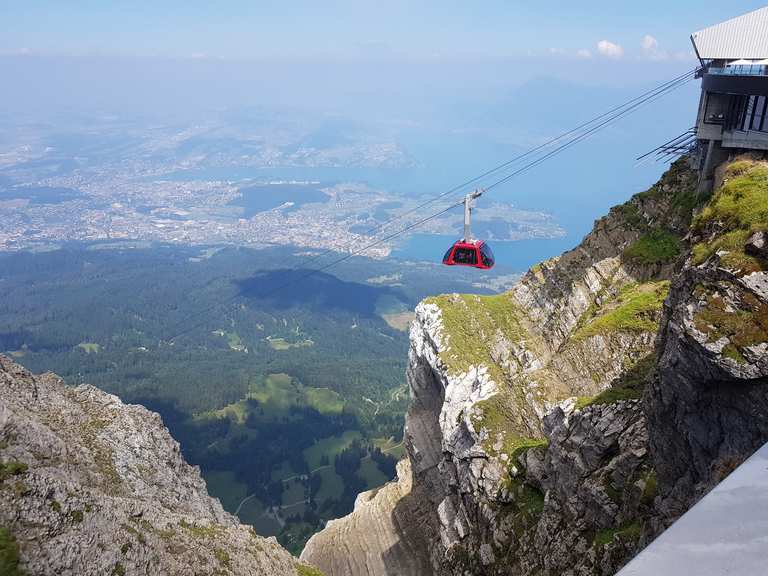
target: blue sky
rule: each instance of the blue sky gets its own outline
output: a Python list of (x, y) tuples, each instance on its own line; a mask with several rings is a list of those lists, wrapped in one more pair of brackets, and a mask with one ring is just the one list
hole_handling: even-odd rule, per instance
[[(410, 154), (441, 171), (454, 166), (463, 179), (612, 107), (696, 66), (688, 36), (694, 31), (763, 6), (762, 1), (738, 0), (726, 3), (709, 0), (579, 1), (426, 0), (220, 1), (17, 1), (0, 0), (0, 78), (3, 82), (0, 125), (48, 122), (59, 130), (88, 128), (94, 118), (119, 118), (128, 127), (174, 122), (185, 125), (214, 121), (223, 116), (238, 127), (256, 110), (276, 124), (321, 125), (329, 117), (357, 122), (364, 133), (395, 138)], [(655, 182), (663, 166), (648, 164), (635, 169), (635, 157), (689, 128), (695, 119), (699, 94), (698, 82), (692, 82), (558, 159), (557, 170), (535, 170), (497, 193), (528, 208), (549, 210), (574, 234), (583, 234), (608, 207)]]
[(186, 58), (214, 58), (256, 60), (285, 59), (365, 59), (426, 60), (457, 59), (486, 60), (523, 57), (617, 59), (680, 59), (691, 50), (688, 37), (692, 31), (764, 5), (761, 1), (716, 2), (712, 0), (696, 0), (627, 2), (596, 0), (583, 2), (540, 0), (535, 2), (435, 0), (314, 0), (269, 2), (249, 1), (210, 2), (169, 0), (161, 1), (0, 1), (0, 54), (36, 53), (64, 55), (107, 55)]

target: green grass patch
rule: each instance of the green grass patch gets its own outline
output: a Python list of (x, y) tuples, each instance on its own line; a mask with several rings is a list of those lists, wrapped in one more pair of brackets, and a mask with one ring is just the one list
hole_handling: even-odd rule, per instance
[(625, 371), (613, 385), (595, 396), (577, 398), (576, 409), (582, 409), (592, 405), (603, 405), (626, 400), (636, 400), (641, 398), (649, 378), (655, 369), (657, 360), (655, 353), (650, 353)]
[(295, 476), (296, 472), (292, 468), (289, 461), (286, 460), (281, 462), (279, 467), (275, 467), (271, 470), (270, 477), (272, 481), (276, 481), (283, 480), (287, 478)]
[(356, 474), (366, 482), (366, 488), (368, 490), (379, 487), (385, 484), (389, 479), (380, 469), (376, 463), (372, 458), (365, 458), (360, 461), (360, 465)]
[(230, 471), (221, 471), (211, 470), (209, 471), (203, 471), (203, 476), (206, 482), (207, 488), (210, 494), (220, 500), (223, 507), (229, 512), (233, 514), (239, 504), (247, 495), (247, 485), (237, 480), (235, 473)]
[(405, 447), (403, 441), (397, 441), (392, 437), (385, 438), (383, 437), (372, 439), (372, 444), (383, 452), (392, 456), (397, 460), (401, 460), (405, 455)]
[(695, 219), (694, 226), (699, 229), (709, 222), (716, 221), (722, 222), (728, 230), (743, 229), (755, 231), (763, 229), (768, 222), (768, 164), (748, 161), (741, 161), (732, 164), (726, 171), (725, 182), (700, 214)]
[[(283, 483), (283, 490), (281, 498), (281, 505), (290, 505), (305, 500), (305, 493), (303, 483), (297, 480), (294, 480)], [(296, 512), (291, 510), (291, 514)]]
[[(220, 535), (222, 531), (222, 527), (218, 525), (214, 524), (205, 525), (191, 524), (182, 519), (179, 524), (183, 529), (192, 535), (197, 538), (214, 538)], [(152, 529), (150, 524), (150, 529)]]
[(321, 461), (324, 455), (327, 456), (329, 462), (332, 463), (336, 455), (351, 445), (354, 440), (363, 438), (361, 434), (358, 430), (347, 430), (342, 435), (328, 437), (317, 441), (311, 446), (303, 451), (304, 458), (310, 470), (313, 470), (321, 466)]
[(713, 239), (695, 245), (693, 249), (694, 263), (700, 264), (719, 251), (726, 251), (730, 253), (722, 259), (722, 264), (732, 269), (741, 270), (744, 274), (763, 269), (763, 263), (744, 252), (744, 246), (749, 236), (756, 231), (768, 230), (768, 163), (743, 160), (732, 163), (727, 169), (724, 183), (714, 195), (709, 203), (694, 220), (693, 227), (696, 232), (704, 233), (710, 225), (717, 222), (724, 230)]
[(648, 507), (652, 505), (658, 492), (658, 485), (656, 473), (651, 470), (644, 479), (644, 488), (641, 497), (641, 502)]
[(652, 332), (658, 330), (659, 313), (669, 290), (669, 281), (659, 281), (640, 284), (634, 284), (626, 287), (615, 297), (593, 312), (595, 316), (585, 320), (581, 327), (574, 334), (574, 339), (577, 340), (613, 332)]
[(340, 414), (343, 410), (345, 404), (340, 395), (336, 392), (327, 388), (310, 388), (305, 388), (306, 400), (307, 404), (322, 414)]
[(648, 226), (637, 205), (630, 201), (624, 204), (618, 206), (614, 209), (628, 225), (631, 228), (638, 230), (643, 230)]
[(625, 259), (642, 264), (656, 264), (672, 262), (680, 253), (680, 241), (678, 237), (662, 229), (656, 229), (642, 236), (625, 250), (623, 254)]
[(737, 271), (742, 275), (763, 270), (763, 263), (757, 258), (746, 253), (744, 247), (751, 233), (749, 230), (735, 230), (720, 235), (709, 242), (698, 243), (693, 248), (693, 262), (698, 265), (704, 262), (716, 253), (721, 251), (720, 263), (723, 267)]
[[(295, 407), (310, 407), (325, 415), (341, 414), (346, 404), (338, 393), (327, 388), (314, 388), (306, 387), (286, 373), (269, 374), (260, 382), (251, 384), (245, 399), (228, 405), (220, 409), (200, 414), (197, 418), (229, 418), (241, 425), (245, 423), (250, 413), (262, 419), (271, 420), (286, 415)], [(258, 405), (251, 405), (250, 401), (255, 401)]]
[(626, 542), (638, 540), (642, 532), (642, 528), (639, 521), (635, 521), (626, 524), (618, 528), (611, 528), (602, 530), (597, 533), (593, 541), (594, 546), (599, 547), (605, 546), (613, 542), (617, 535), (621, 540)]
[(611, 404), (619, 401), (632, 400), (636, 400), (642, 398), (642, 391), (630, 388), (614, 388), (612, 387), (605, 390), (596, 396), (590, 397), (578, 397), (576, 405), (576, 409), (580, 410), (593, 405), (602, 405)]
[(538, 516), (544, 510), (545, 495), (539, 490), (527, 484), (523, 484), (515, 493), (515, 503), (520, 510), (534, 517)]
[(18, 545), (16, 539), (8, 528), (0, 527), (0, 573), (4, 576), (22, 576), (25, 574), (19, 567), (20, 558)]
[(518, 438), (510, 441), (505, 441), (503, 449), (505, 453), (509, 456), (509, 460), (510, 464), (520, 467), (521, 465), (518, 461), (521, 455), (533, 448), (546, 448), (548, 445), (548, 441), (544, 439), (522, 438)]
[(230, 349), (235, 351), (242, 352), (247, 351), (247, 347), (243, 342), (240, 336), (235, 332), (230, 332), (222, 330), (214, 330), (213, 334), (224, 338), (227, 340), (227, 344)]
[(297, 576), (323, 576), (325, 574), (315, 567), (304, 564), (298, 564), (296, 567), (296, 572)]
[(265, 406), (272, 406), (280, 410), (287, 410), (293, 405), (301, 403), (302, 395), (299, 384), (290, 375), (283, 373), (269, 374), (262, 382), (250, 386), (247, 397), (256, 401)]
[(535, 517), (543, 511), (544, 505), (544, 494), (537, 488), (529, 484), (522, 479), (525, 468), (519, 461), (520, 457), (528, 450), (541, 447), (546, 448), (548, 444), (547, 440), (528, 438), (506, 438), (502, 450), (508, 457), (507, 464), (508, 468), (504, 486), (512, 495), (514, 504), (518, 511), (530, 517)]
[(196, 418), (202, 420), (209, 418), (228, 418), (241, 425), (245, 423), (248, 413), (246, 401), (239, 401), (223, 407), (223, 408), (197, 415)]
[(694, 324), (697, 330), (706, 335), (709, 341), (716, 341), (726, 336), (730, 342), (723, 350), (724, 355), (738, 362), (745, 362), (741, 349), (768, 341), (768, 306), (763, 303), (750, 293), (744, 293), (737, 308), (730, 307), (719, 294), (709, 294), (700, 291), (701, 296), (706, 294), (706, 305), (699, 310), (694, 316)]
[(301, 348), (314, 346), (314, 341), (310, 339), (304, 339), (293, 342), (281, 337), (269, 336), (265, 339), (272, 349), (282, 351), (289, 350), (293, 348)]
[(96, 343), (88, 342), (82, 342), (76, 346), (87, 354), (95, 353), (93, 354), (99, 353), (101, 348), (100, 344)]
[(241, 522), (251, 525), (259, 534), (266, 537), (278, 535), (282, 528), (281, 524), (272, 516), (265, 514), (265, 509), (262, 502), (256, 498), (251, 498), (243, 504), (238, 515)]
[(229, 553), (222, 549), (218, 548), (214, 550), (214, 556), (219, 564), (223, 568), (230, 568), (231, 559)]
[(450, 373), (456, 375), (464, 372), (471, 366), (486, 365), (496, 382), (504, 381), (504, 375), (490, 356), (490, 346), (496, 333), (499, 332), (511, 341), (518, 341), (525, 337), (525, 332), (519, 321), (520, 312), (509, 293), (489, 296), (469, 295), (443, 295), (426, 299), (425, 303), (437, 305), (441, 309), (444, 339), (440, 357)]
[(310, 406), (322, 414), (338, 414), (343, 411), (345, 403), (338, 393), (327, 388), (317, 388), (305, 387), (286, 373), (269, 374), (262, 383), (250, 386), (248, 398), (259, 402), (267, 413), (287, 412), (292, 406)]
[(328, 500), (340, 500), (344, 491), (344, 480), (335, 471), (332, 466), (321, 470), (315, 473), (321, 477), (321, 483), (320, 488), (314, 499), (320, 504)]
[(28, 471), (28, 465), (25, 463), (17, 461), (8, 461), (0, 464), (0, 484), (11, 477), (21, 475)]

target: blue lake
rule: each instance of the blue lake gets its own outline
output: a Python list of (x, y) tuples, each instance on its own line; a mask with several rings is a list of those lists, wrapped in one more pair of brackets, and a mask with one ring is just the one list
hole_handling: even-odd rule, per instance
[(84, 196), (79, 190), (61, 187), (33, 186), (23, 186), (4, 188), (0, 187), (0, 200), (14, 199), (18, 198), (27, 199), (33, 204), (57, 204), (76, 199)]
[(272, 184), (270, 185), (258, 185), (245, 187), (240, 189), (242, 196), (230, 201), (230, 205), (239, 206), (244, 208), (243, 218), (249, 218), (258, 213), (276, 208), (287, 202), (292, 202), (294, 205), (292, 209), (296, 209), (303, 204), (315, 202), (326, 202), (328, 198), (317, 186), (309, 185), (283, 184)]
[[(524, 272), (535, 264), (575, 247), (580, 240), (567, 236), (562, 238), (548, 239), (531, 239), (515, 241), (499, 241), (490, 243), (496, 258), (497, 267), (505, 271)], [(421, 234), (414, 234), (392, 252), (392, 257), (404, 259), (437, 262), (441, 262), (443, 255), (458, 238), (454, 236)]]
[[(201, 169), (184, 170), (149, 179), (178, 181), (217, 180), (233, 181), (252, 180), (288, 180), (321, 182), (325, 185), (340, 182), (365, 182), (375, 187), (380, 187), (395, 192), (431, 192), (440, 191), (439, 186), (429, 180), (430, 174), (422, 168), (395, 168), (341, 167), (267, 167), (263, 168), (243, 167), (213, 167)], [(424, 186), (429, 183), (429, 187)]]

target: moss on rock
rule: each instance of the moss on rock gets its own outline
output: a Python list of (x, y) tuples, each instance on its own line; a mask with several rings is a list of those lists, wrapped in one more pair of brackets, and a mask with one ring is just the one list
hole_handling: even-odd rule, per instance
[(297, 576), (324, 576), (323, 572), (316, 568), (305, 564), (298, 564), (296, 567)]
[(9, 529), (4, 527), (0, 527), (0, 573), (4, 576), (22, 576), (25, 574), (19, 567), (19, 563), (20, 559), (18, 545), (15, 538)]
[(6, 462), (0, 463), (0, 484), (11, 477), (21, 475), (27, 472), (28, 468), (28, 464), (17, 461), (8, 461)]
[(434, 297), (425, 300), (425, 304), (435, 304), (440, 308), (445, 340), (439, 356), (452, 375), (460, 374), (472, 366), (485, 365), (500, 382), (503, 376), (490, 354), (490, 347), (497, 335), (512, 341), (517, 341), (524, 337), (525, 332), (519, 321), (520, 313), (512, 296), (508, 294), (487, 296), (454, 294)]
[(641, 237), (622, 252), (625, 259), (642, 264), (661, 264), (671, 262), (679, 255), (681, 250), (679, 237), (663, 229), (654, 229)]
[(635, 521), (616, 528), (612, 528), (601, 530), (596, 534), (593, 542), (594, 546), (599, 547), (605, 546), (612, 543), (616, 537), (625, 542), (638, 540), (643, 530), (639, 521)]
[[(768, 306), (750, 293), (741, 293), (740, 298), (732, 302), (728, 302), (718, 293), (709, 293), (705, 290), (697, 292), (705, 303), (694, 316), (694, 324), (697, 330), (706, 336), (708, 341), (715, 342), (723, 338), (727, 338), (729, 342), (723, 349), (723, 355), (738, 362), (744, 362), (743, 349), (768, 341)], [(735, 295), (740, 293), (735, 285), (728, 283)]]
[(693, 260), (695, 264), (701, 264), (717, 253), (721, 253), (721, 264), (727, 268), (737, 270), (744, 274), (764, 269), (764, 263), (745, 252), (744, 247), (747, 240), (753, 232), (768, 230), (768, 163), (751, 160), (741, 160), (733, 163), (726, 169), (724, 183), (716, 192), (709, 203), (693, 221), (693, 232), (706, 238), (693, 247)]
[(593, 316), (581, 319), (581, 327), (574, 333), (574, 340), (582, 339), (612, 332), (653, 332), (657, 330), (660, 310), (669, 291), (670, 281), (659, 281), (640, 284), (632, 284), (626, 287), (613, 298), (598, 308), (593, 308), (587, 312)]

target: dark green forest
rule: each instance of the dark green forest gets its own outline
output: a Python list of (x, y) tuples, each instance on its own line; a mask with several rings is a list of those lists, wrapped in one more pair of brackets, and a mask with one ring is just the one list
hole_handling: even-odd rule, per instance
[(396, 262), (355, 258), (332, 274), (309, 274), (285, 248), (264, 250), (157, 246), (139, 250), (118, 245), (74, 245), (50, 252), (1, 254), (0, 264), (0, 350), (35, 372), (55, 371), (70, 385), (89, 383), (160, 413), (190, 463), (200, 465), (212, 494), (219, 497), (226, 508), (265, 535), (275, 535), (294, 553), (327, 520), (350, 512), (358, 492), (376, 487), (393, 477), (395, 461), (402, 456), (401, 434), (407, 399), (404, 377), (408, 343), (405, 326), (384, 319), (390, 314), (401, 317), (423, 297), (438, 291), (468, 290), (467, 282), (432, 266), (398, 266)]

